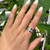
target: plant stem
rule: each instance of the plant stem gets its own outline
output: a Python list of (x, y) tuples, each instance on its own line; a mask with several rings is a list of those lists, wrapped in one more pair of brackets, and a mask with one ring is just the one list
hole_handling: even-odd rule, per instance
[[(48, 16), (48, 19), (47, 24), (50, 24), (50, 15)], [(49, 8), (49, 13), (50, 14), (50, 9)]]

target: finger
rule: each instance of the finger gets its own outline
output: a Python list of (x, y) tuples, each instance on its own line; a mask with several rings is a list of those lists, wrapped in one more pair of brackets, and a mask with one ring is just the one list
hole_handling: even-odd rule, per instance
[[(26, 2), (23, 6), (21, 10), (17, 16), (15, 21), (12, 27), (13, 30), (15, 30), (20, 24), (22, 20), (24, 15), (30, 4), (30, 1), (29, 0), (27, 1)], [(15, 28), (15, 26), (16, 26), (16, 27)]]
[(32, 17), (38, 5), (38, 1), (35, 0), (35, 1), (32, 5), (30, 9), (26, 15), (25, 16), (22, 22), (18, 28), (18, 29), (21, 28), (21, 30), (26, 28)]
[(40, 38), (36, 38), (33, 42), (30, 43), (28, 50), (34, 50), (36, 47), (41, 41), (42, 37), (38, 37)]
[[(34, 30), (37, 25), (41, 15), (42, 15), (43, 9), (43, 7), (40, 7), (37, 12), (35, 16), (29, 25), (29, 27), (33, 29)], [(25, 33), (27, 36), (29, 40), (30, 38), (32, 34), (32, 33), (27, 30), (26, 29)]]
[(29, 27), (31, 27), (32, 29), (36, 29), (35, 28), (37, 25), (41, 16), (43, 11), (43, 7), (40, 7), (36, 14), (34, 18), (30, 24)]
[(14, 19), (17, 8), (17, 5), (15, 4), (12, 10), (8, 20), (6, 25), (5, 28), (7, 30), (12, 26)]

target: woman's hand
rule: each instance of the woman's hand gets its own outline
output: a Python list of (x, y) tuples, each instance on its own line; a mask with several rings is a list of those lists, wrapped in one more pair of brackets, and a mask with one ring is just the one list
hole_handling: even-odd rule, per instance
[[(35, 15), (35, 16), (31, 22), (30, 25), (29, 23), (34, 13), (38, 5), (38, 0), (35, 0), (32, 5), (28, 12), (27, 13), (26, 15), (25, 13), (28, 8), (30, 4), (30, 0), (26, 1), (26, 2), (23, 6), (21, 10), (17, 16), (15, 22), (14, 19), (17, 8), (17, 5), (15, 4), (12, 10), (6, 25), (3, 31), (1, 38), (1, 42), (0, 43), (1, 43), (0, 48), (0, 50), (33, 50), (40, 42), (42, 38), (43, 37), (40, 37), (36, 39), (31, 43), (29, 45), (30, 36), (31, 38), (32, 33), (27, 30), (26, 28), (28, 24), (29, 24), (29, 28), (30, 27), (34, 30), (37, 25), (41, 15), (42, 15), (43, 9), (43, 7), (40, 7)], [(14, 24), (13, 22), (14, 20)], [(24, 15), (25, 15), (25, 16), (24, 17)]]

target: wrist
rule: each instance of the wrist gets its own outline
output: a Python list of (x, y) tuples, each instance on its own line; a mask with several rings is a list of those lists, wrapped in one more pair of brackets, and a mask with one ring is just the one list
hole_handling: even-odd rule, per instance
[[(10, 50), (10, 47), (9, 49), (8, 44), (6, 40), (2, 35), (0, 38), (0, 50)], [(8, 48), (7, 49), (7, 47), (8, 47)]]

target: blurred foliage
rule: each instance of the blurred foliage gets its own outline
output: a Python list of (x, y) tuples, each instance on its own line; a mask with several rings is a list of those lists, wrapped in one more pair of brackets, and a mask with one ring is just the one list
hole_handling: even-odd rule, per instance
[[(4, 20), (2, 21), (6, 20), (5, 24), (3, 27), (4, 30), (4, 27), (6, 25), (7, 19), (5, 17), (5, 11), (11, 11), (14, 5), (17, 4), (18, 8), (17, 12), (18, 11), (19, 13), (21, 9), (26, 0), (5, 0), (1, 3), (3, 4), (0, 4), (0, 8), (6, 7), (6, 10), (4, 11), (3, 12), (0, 16), (1, 16), (0, 19), (0, 20)], [(42, 18), (46, 19), (44, 17), (48, 16), (49, 14), (50, 16), (50, 14), (46, 13), (46, 12), (50, 7), (50, 0), (39, 0), (39, 2), (38, 6), (35, 12), (36, 14), (36, 11), (37, 11), (39, 7), (43, 6), (44, 10), (43, 8), (43, 13), (41, 17)], [(44, 23), (40, 20), (37, 26), (42, 33), (45, 34), (45, 30), (49, 31), (47, 32), (50, 33), (50, 25), (44, 24), (42, 24)], [(31, 38), (30, 41), (30, 42), (34, 40), (36, 37), (36, 33), (34, 33)], [(5, 2), (9, 3), (8, 4), (8, 5), (5, 6)], [(31, 5), (30, 6), (31, 6), (34, 0), (31, 0)], [(49, 48), (50, 46), (46, 46)], [(27, 9), (27, 11), (28, 11), (28, 10)], [(34, 18), (34, 15), (33, 16)], [(1, 22), (0, 21), (0, 23), (1, 23)], [(35, 34), (35, 35), (34, 36), (34, 34)], [(38, 48), (38, 47), (37, 46), (37, 48)], [(30, 8), (30, 7), (29, 7), (29, 8)]]
[(44, 24), (39, 24), (39, 26), (40, 26), (44, 29), (48, 31), (49, 34), (50, 32), (50, 25)]
[(50, 50), (50, 45), (47, 44), (46, 46), (46, 50)]

